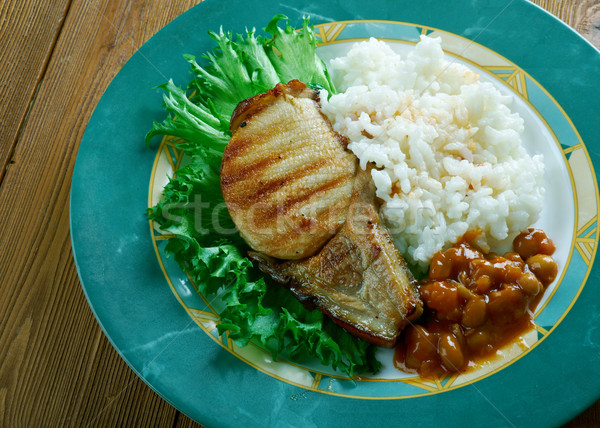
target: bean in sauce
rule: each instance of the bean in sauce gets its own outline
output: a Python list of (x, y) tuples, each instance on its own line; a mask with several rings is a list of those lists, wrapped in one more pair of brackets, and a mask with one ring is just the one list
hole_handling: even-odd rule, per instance
[(546, 288), (557, 276), (558, 266), (551, 256), (555, 250), (555, 245), (541, 229), (529, 229), (516, 237), (513, 242), (513, 251), (502, 255), (484, 254), (472, 245), (478, 233), (470, 233), (448, 250), (436, 253), (432, 259), (429, 275), (418, 285), (425, 308), (423, 317), (417, 323), (406, 328), (396, 349), (394, 363), (398, 369), (428, 377), (435, 377), (454, 372), (461, 372), (474, 365), (476, 361), (489, 355), (521, 335), (533, 326), (532, 313)]

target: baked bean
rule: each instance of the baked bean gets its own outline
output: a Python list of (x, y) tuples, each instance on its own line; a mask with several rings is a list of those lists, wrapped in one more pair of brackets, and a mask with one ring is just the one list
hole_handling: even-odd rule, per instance
[(435, 281), (420, 288), (421, 297), (426, 305), (430, 308), (436, 311), (438, 318), (455, 321), (460, 320), (461, 314), (461, 310), (458, 289), (454, 282), (448, 281)]
[[(479, 251), (475, 249), (470, 245), (466, 243), (461, 243), (456, 246), (450, 248), (444, 252), (444, 258), (451, 263), (452, 267), (450, 275), (452, 277), (457, 275), (461, 267), (466, 267), (471, 260), (483, 258), (483, 254)], [(449, 278), (447, 275), (444, 279)]]
[(429, 276), (420, 283), (419, 289), (424, 305), (423, 325), (410, 326), (403, 336), (404, 345), (398, 355), (405, 360), (396, 366), (417, 370), (422, 376), (439, 376), (449, 372), (461, 371), (478, 359), (505, 345), (511, 340), (531, 328), (531, 315), (540, 294), (557, 277), (558, 267), (550, 255), (555, 251), (554, 243), (539, 229), (531, 229), (514, 239), (513, 251), (507, 252), (502, 256), (492, 252), (485, 256), (470, 244), (479, 236), (471, 231), (450, 249), (435, 254), (431, 263)]
[(489, 292), (492, 288), (493, 284), (491, 279), (488, 275), (483, 275), (478, 278), (475, 282), (475, 287), (479, 294), (485, 294)]
[(514, 263), (520, 270), (524, 270), (526, 265), (525, 262), (519, 254), (520, 253), (514, 252), (508, 252), (504, 254), (504, 257)]
[(556, 248), (554, 242), (546, 236), (546, 235), (542, 230), (531, 228), (520, 234), (513, 240), (513, 246), (516, 252), (520, 254), (523, 260), (525, 260), (534, 255), (539, 253), (548, 255), (552, 255)]
[(455, 336), (459, 343), (462, 348), (464, 348), (465, 344), (465, 339), (461, 325), (459, 323), (455, 323), (450, 325), (448, 329), (451, 334)]
[(522, 271), (516, 263), (510, 260), (503, 257), (498, 257), (492, 261), (495, 271), (495, 282), (500, 283), (513, 283), (522, 275)]
[(431, 261), (429, 274), (428, 278), (434, 280), (441, 280), (449, 278), (451, 275), (452, 267), (452, 263), (446, 256), (444, 252), (436, 252)]
[(476, 259), (471, 261), (470, 263), (471, 277), (476, 280), (483, 276), (487, 276), (489, 279), (495, 275), (495, 269), (493, 264), (488, 260), (482, 258), (480, 259)]
[(418, 325), (413, 325), (409, 327), (405, 333), (405, 342), (406, 350), (405, 363), (407, 367), (414, 369), (419, 369), (424, 361), (429, 361), (437, 359), (437, 347), (436, 345), (437, 339), (422, 326)]
[(529, 257), (526, 262), (528, 267), (542, 283), (545, 286), (549, 285), (556, 277), (558, 273), (558, 267), (556, 262), (549, 255), (541, 254), (536, 254), (536, 255)]
[(466, 304), (464, 308), (461, 323), (466, 327), (471, 328), (479, 326), (485, 322), (486, 316), (486, 303), (483, 297), (477, 296), (473, 296)]
[(543, 290), (543, 286), (539, 279), (531, 272), (526, 272), (517, 280), (517, 283), (528, 295), (532, 296), (536, 296)]
[(489, 297), (489, 301), (487, 305), (488, 313), (492, 321), (496, 324), (504, 325), (512, 322), (523, 316), (527, 309), (527, 305), (528, 301), (524, 292), (519, 288), (513, 285), (508, 285), (499, 290), (490, 293)]
[(468, 348), (476, 354), (480, 355), (485, 352), (493, 349), (493, 345), (491, 343), (491, 339), (490, 335), (487, 331), (483, 330), (477, 330), (466, 336), (466, 341)]
[(458, 283), (456, 286), (458, 291), (459, 299), (461, 299), (461, 301), (466, 301), (476, 296), (476, 294), (468, 288), (463, 285), (464, 284)]
[(440, 356), (445, 367), (450, 371), (459, 371), (463, 366), (465, 362), (463, 351), (457, 338), (453, 335), (449, 333), (441, 333), (438, 346)]

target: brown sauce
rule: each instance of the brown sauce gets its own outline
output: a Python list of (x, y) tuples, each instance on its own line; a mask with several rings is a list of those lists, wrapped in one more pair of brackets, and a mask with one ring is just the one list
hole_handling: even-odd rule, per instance
[(494, 253), (484, 254), (472, 244), (479, 233), (468, 233), (457, 244), (445, 251), (436, 253), (432, 259), (429, 276), (420, 282), (419, 289), (424, 305), (424, 314), (420, 320), (406, 328), (395, 351), (394, 364), (398, 369), (426, 377), (438, 377), (449, 373), (462, 372), (521, 336), (533, 327), (533, 312), (548, 285), (557, 277), (558, 266), (551, 256), (555, 250), (554, 244), (540, 229), (531, 229), (518, 235), (513, 242), (513, 252), (508, 252), (501, 256)]

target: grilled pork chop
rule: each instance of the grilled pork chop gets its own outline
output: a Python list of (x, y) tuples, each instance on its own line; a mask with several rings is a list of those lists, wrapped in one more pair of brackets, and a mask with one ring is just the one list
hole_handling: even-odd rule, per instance
[(221, 188), (229, 212), (240, 234), (251, 248), (264, 254), (281, 259), (301, 259), (315, 254), (339, 229), (345, 221), (352, 192), (354, 178), (358, 169), (356, 157), (345, 149), (346, 139), (334, 131), (318, 107), (318, 94), (299, 81), (292, 81), (286, 85), (278, 84), (274, 89), (241, 102), (234, 111), (230, 127), (233, 135), (224, 152), (221, 168)]
[(386, 229), (381, 223), (375, 204), (375, 188), (368, 171), (360, 171), (355, 182), (355, 189), (346, 222), (339, 232), (328, 242), (318, 254), (303, 260), (280, 261), (256, 252), (249, 252), (250, 257), (259, 263), (260, 269), (291, 290), (295, 297), (308, 307), (317, 307), (352, 334), (379, 346), (389, 347), (394, 346), (401, 331), (407, 323), (421, 315), (423, 306), (415, 289), (416, 282), (405, 265), (404, 261)]
[(305, 306), (315, 306), (353, 334), (381, 346), (393, 346), (405, 324), (422, 314), (422, 304), (415, 288), (415, 282), (385, 227), (380, 223), (375, 198), (375, 190), (368, 171), (361, 170), (354, 155), (346, 149), (347, 140), (333, 130), (330, 123), (320, 110), (317, 93), (298, 81), (291, 81), (286, 85), (278, 84), (274, 89), (241, 102), (234, 112), (231, 123), (232, 137), (225, 150), (221, 168), (221, 187), (228, 210), (240, 234), (253, 250), (249, 253), (263, 271), (287, 287)]

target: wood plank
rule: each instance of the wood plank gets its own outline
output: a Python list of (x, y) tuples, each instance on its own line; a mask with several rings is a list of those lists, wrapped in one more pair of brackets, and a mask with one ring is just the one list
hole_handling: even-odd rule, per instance
[(557, 17), (577, 31), (597, 48), (600, 49), (600, 2), (597, 0), (532, 0), (532, 2), (543, 8)]
[(578, 5), (575, 9), (573, 27), (579, 32), (597, 48), (600, 49), (600, 1), (596, 0), (588, 0)]
[(176, 423), (173, 428), (197, 428), (202, 426), (200, 425), (185, 415), (184, 414), (180, 414), (176, 421)]
[(562, 428), (579, 428), (600, 427), (600, 401), (599, 401), (568, 423)]
[(167, 403), (147, 386), (125, 363), (116, 353), (104, 335), (99, 333), (100, 348), (93, 360), (89, 361), (89, 378), (83, 378), (85, 387), (80, 390), (80, 396), (73, 406), (68, 409), (75, 426), (103, 427), (108, 426), (120, 427), (135, 426), (172, 426), (177, 419), (179, 412)]
[[(121, 359), (102, 333), (87, 304), (77, 277), (70, 246), (68, 205), (70, 182), (78, 146), (93, 109), (112, 78), (128, 58), (157, 30), (199, 1), (195, 0), (145, 1), (74, 0), (72, 4), (14, 151), (11, 165), (0, 188), (1, 248), (10, 250), (0, 252), (0, 326), (0, 426), (126, 426), (141, 423), (146, 426), (170, 426), (179, 413), (159, 397), (138, 378)], [(12, 35), (15, 40), (22, 40), (28, 28), (46, 19), (38, 11), (28, 19), (28, 25)]]
[(7, 0), (0, 4), (0, 71), (0, 130), (0, 183), (1, 183), (22, 126), (41, 79), (44, 73), (53, 48), (70, 4), (70, 0), (59, 0), (50, 2), (42, 0), (27, 2), (19, 0)]
[[(17, 143), (11, 165), (0, 188), (0, 267), (0, 397), (0, 426), (162, 426), (195, 427), (199, 425), (182, 415), (161, 399), (134, 374), (113, 349), (95, 321), (81, 290), (70, 250), (68, 215), (68, 195), (76, 151), (92, 111), (106, 87), (124, 62), (155, 32), (199, 0), (144, 0), (73, 0), (56, 43), (51, 43), (52, 55), (41, 55), (43, 67), (33, 77), (33, 83), (25, 77), (21, 83), (25, 101), (13, 94), (3, 105), (21, 104), (27, 106), (11, 122), (0, 113), (0, 129), (9, 123), (18, 123), (14, 137)], [(0, 5), (0, 56), (3, 65), (0, 81), (4, 88), (7, 76), (16, 77), (4, 72), (11, 57), (5, 52), (5, 36), (10, 42), (28, 40), (33, 27), (35, 33), (52, 34), (52, 7), (70, 2), (19, 2), (7, 0)], [(567, 8), (564, 1), (551, 1), (560, 13), (571, 13), (579, 26), (594, 21), (594, 6), (577, 0), (577, 6)], [(0, 161), (9, 159), (5, 154), (5, 147), (12, 148), (2, 134), (0, 141)], [(573, 426), (582, 426), (591, 420), (582, 415)], [(46, 52), (40, 41), (33, 52)], [(27, 74), (27, 70), (14, 66), (13, 72)], [(29, 10), (36, 12), (21, 20), (20, 15)], [(35, 67), (39, 58), (25, 58)], [(5, 28), (14, 31), (8, 37)]]

